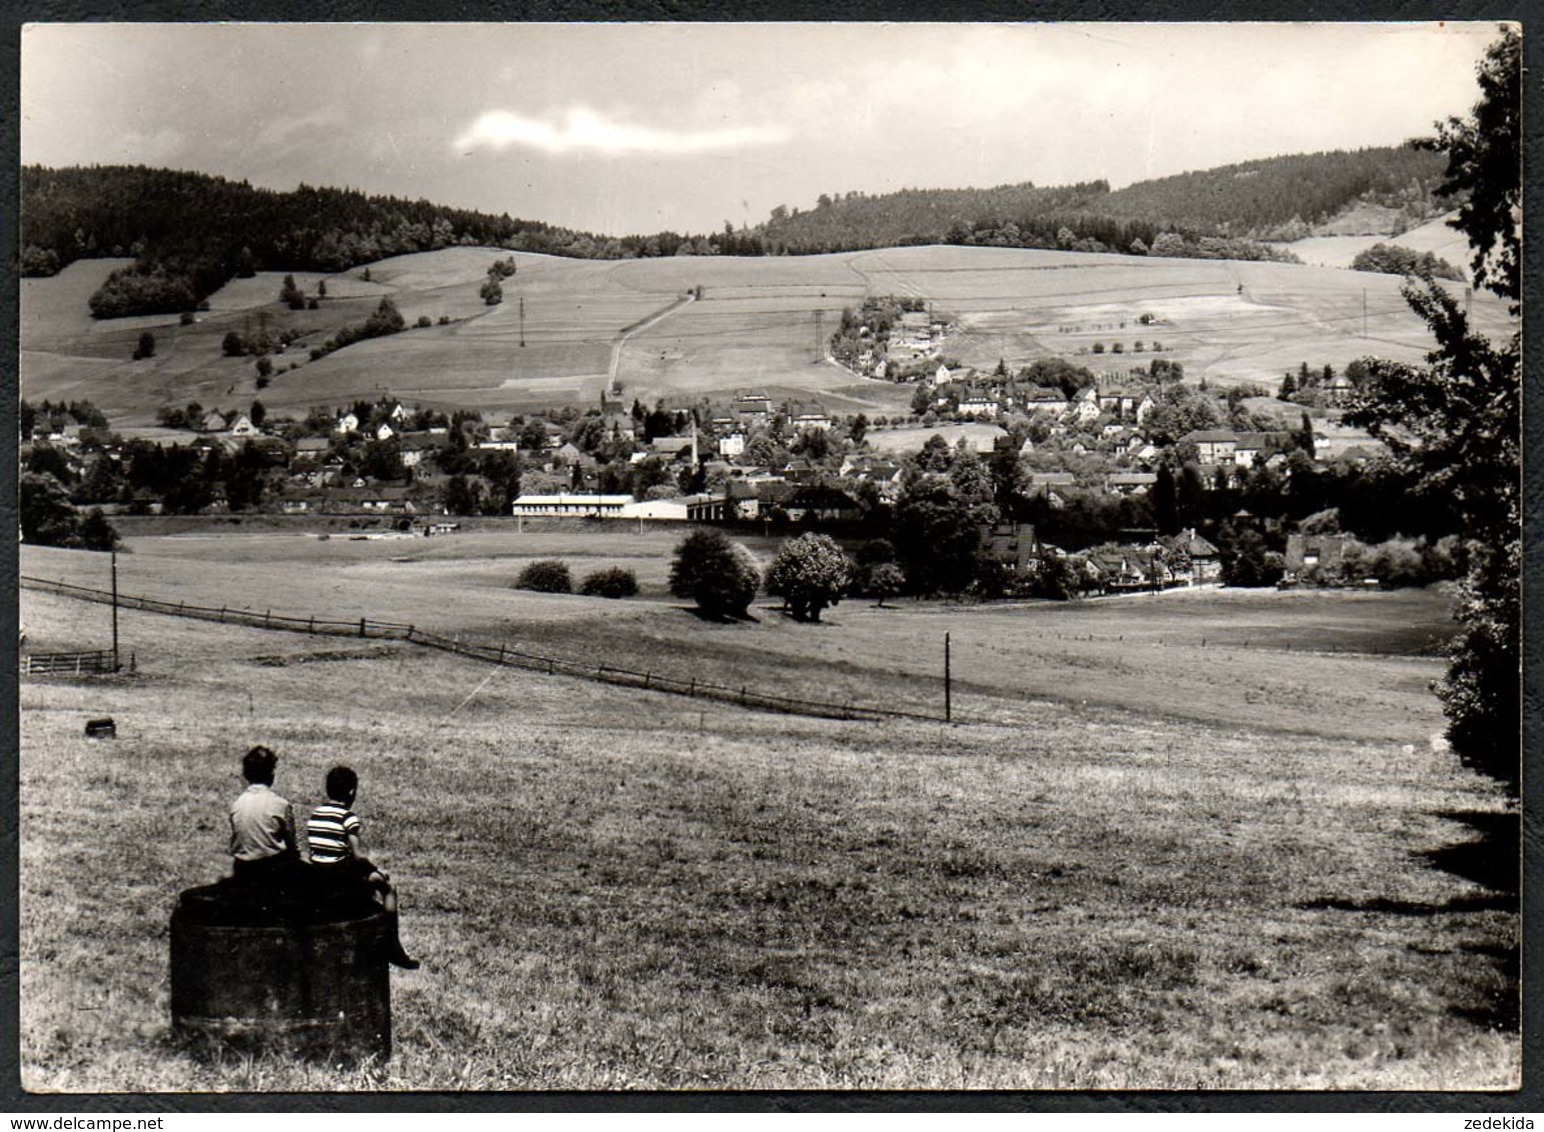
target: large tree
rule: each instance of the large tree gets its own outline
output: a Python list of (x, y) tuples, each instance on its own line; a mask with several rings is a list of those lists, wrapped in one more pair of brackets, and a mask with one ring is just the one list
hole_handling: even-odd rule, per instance
[(717, 530), (703, 529), (689, 534), (677, 547), (669, 578), (670, 590), (676, 597), (692, 599), (704, 613), (714, 617), (745, 616), (760, 585), (760, 574), (748, 551)]
[(1454, 225), (1469, 237), (1473, 281), (1507, 300), (1515, 329), (1500, 345), (1474, 330), (1461, 302), (1431, 278), (1407, 280), (1404, 297), (1427, 322), (1438, 344), (1423, 367), (1372, 359), (1347, 418), (1384, 440), (1421, 489), (1448, 496), (1458, 517), (1468, 563), (1454, 612), (1459, 625), (1447, 674), (1439, 689), (1449, 722), (1448, 735), (1462, 761), (1516, 791), (1520, 773), (1520, 599), (1521, 565), (1520, 427), (1521, 361), (1517, 320), (1520, 315), (1520, 34), (1507, 27), (1477, 68), (1482, 97), (1469, 117), (1438, 124), (1438, 136), (1415, 144), (1447, 153), (1446, 190), (1468, 194)]
[(819, 622), (822, 609), (838, 604), (852, 582), (852, 563), (838, 544), (828, 535), (808, 533), (783, 543), (767, 573), (765, 588), (770, 595), (783, 597), (794, 620)]

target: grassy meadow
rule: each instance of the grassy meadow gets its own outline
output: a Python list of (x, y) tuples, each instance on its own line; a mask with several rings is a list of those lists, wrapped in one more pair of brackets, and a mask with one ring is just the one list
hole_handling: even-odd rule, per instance
[(1378, 243), (1390, 244), (1408, 248), (1418, 253), (1431, 252), (1467, 274), (1472, 253), (1465, 237), (1447, 222), (1456, 214), (1448, 214), (1433, 219), (1396, 236), (1376, 235), (1329, 235), (1305, 238), (1281, 246), (1297, 255), (1306, 264), (1342, 268), (1348, 268), (1356, 255)]
[[(124, 611), (120, 628), (138, 670), (113, 679), (25, 678), (21, 685), (21, 1066), (32, 1090), (743, 1088), (1166, 1088), (1499, 1089), (1517, 1086), (1516, 899), (1445, 863), (1505, 808), (1496, 793), (1430, 739), (1442, 722), (1429, 690), (1444, 617), (1441, 595), (1206, 592), (1057, 606), (839, 605), (820, 626), (797, 626), (760, 602), (750, 623), (706, 625), (662, 592), (672, 531), (545, 532), (535, 529), (364, 543), (274, 531), (135, 536), (119, 562), (122, 591), (175, 599), (410, 620), (441, 632), (532, 642), (552, 651), (879, 702), (938, 706), (941, 633), (952, 632), (959, 723), (858, 724), (769, 715), (706, 702), (485, 666), (395, 642), (308, 637)], [(255, 741), (281, 752), (278, 786), (302, 807), (316, 803), (325, 769), (343, 760), (360, 770), (367, 847), (400, 882), (406, 940), (425, 968), (393, 975), (396, 1051), (391, 1063), (348, 1071), (263, 1059), (195, 1060), (168, 1039), (166, 923), (177, 891), (224, 871), (224, 809), (239, 790), (238, 756)], [(644, 594), (624, 603), (509, 590), (521, 563), (554, 555), (582, 572), (615, 562), (637, 568)], [(107, 635), (107, 609), (23, 590), (28, 650), (100, 647)], [(22, 573), (102, 585), (101, 556), (22, 547)], [(116, 742), (83, 739), (85, 717), (115, 717)]]
[[(989, 370), (1001, 359), (1016, 367), (1046, 356), (1069, 356), (1116, 377), (1153, 359), (1152, 340), (1194, 380), (1274, 382), (1287, 370), (1376, 354), (1418, 363), (1431, 347), (1426, 326), (1403, 304), (1397, 278), (1316, 266), (1171, 259), (990, 248), (918, 247), (800, 257), (678, 257), (646, 260), (584, 261), (517, 253), (518, 274), (504, 283), (504, 303), (490, 309), (476, 295), (489, 264), (506, 254), (490, 248), (454, 248), (393, 258), (339, 276), (296, 276), (308, 293), (324, 278), (329, 290), (318, 311), (290, 312), (276, 301), (282, 274), (266, 273), (226, 285), (189, 327), (172, 315), (93, 321), (85, 300), (119, 260), (78, 261), (53, 278), (21, 281), (21, 386), (30, 399), (90, 398), (119, 426), (149, 425), (159, 404), (243, 406), (258, 395), (270, 409), (296, 411), (390, 392), (413, 403), (525, 411), (596, 403), (619, 345), (617, 375), (625, 397), (726, 395), (753, 386), (779, 397), (820, 398), (835, 412), (904, 413), (912, 390), (889, 382), (862, 380), (821, 360), (823, 341), (836, 329), (841, 310), (868, 295), (922, 296), (957, 327), (942, 349), (966, 364)], [(266, 319), (271, 329), (300, 328), (305, 342), (276, 357), (272, 383), (259, 393), (252, 358), (223, 358), (219, 345), (227, 331), (254, 329)], [(391, 295), (411, 328), (398, 335), (362, 342), (312, 362), (307, 351), (341, 326), (363, 321), (383, 295)], [(623, 340), (625, 332), (697, 286), (704, 297)], [(1473, 300), (1481, 329), (1502, 330), (1500, 304), (1482, 294)], [(156, 336), (156, 357), (130, 361), (140, 331)], [(1091, 353), (1096, 342), (1125, 352)], [(1160, 321), (1140, 327), (1142, 313)]]

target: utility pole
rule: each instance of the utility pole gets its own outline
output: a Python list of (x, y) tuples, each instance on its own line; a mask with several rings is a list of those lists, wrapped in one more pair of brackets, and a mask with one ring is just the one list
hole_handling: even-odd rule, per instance
[(112, 549), (110, 557), (111, 567), (112, 612), (112, 638), (113, 670), (116, 674), (120, 667), (119, 656), (118, 601), (117, 570), (116, 563), (116, 549)]
[(525, 305), (523, 295), (519, 297), (519, 306), (520, 348), (526, 347), (525, 332)]
[(1362, 336), (1366, 339), (1368, 330), (1367, 313), (1367, 291), (1363, 287), (1363, 331)]
[(946, 631), (944, 646), (944, 679), (945, 701), (945, 722), (952, 722), (952, 687), (951, 664), (951, 648), (950, 633)]
[(815, 312), (815, 335), (816, 361), (821, 360), (824, 356), (823, 317), (824, 312), (818, 308)]

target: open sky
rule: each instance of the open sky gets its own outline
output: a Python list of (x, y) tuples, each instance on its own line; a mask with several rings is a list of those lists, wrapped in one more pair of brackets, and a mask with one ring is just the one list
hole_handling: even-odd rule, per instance
[(1478, 97), (1473, 68), (1497, 32), (1491, 23), (1359, 24), (692, 24), (31, 24), (22, 32), (21, 157), (26, 164), (134, 163), (204, 171), (284, 190), (303, 182), (420, 198), (615, 235), (670, 230), (696, 233), (763, 220), (775, 205), (810, 209), (820, 193), (1108, 179), (1114, 188), (1137, 180), (1277, 154), (1392, 144), (1430, 132), (1434, 120), (1467, 112)]

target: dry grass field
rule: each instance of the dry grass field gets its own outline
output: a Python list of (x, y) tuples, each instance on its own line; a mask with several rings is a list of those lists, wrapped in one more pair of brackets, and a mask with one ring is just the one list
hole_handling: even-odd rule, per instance
[[(1371, 353), (1419, 362), (1430, 347), (1426, 326), (1403, 305), (1397, 278), (1320, 267), (981, 248), (922, 247), (804, 257), (580, 261), (518, 253), (519, 274), (504, 283), (505, 302), (490, 309), (476, 295), (488, 265), (504, 254), (494, 249), (451, 248), (374, 263), (368, 284), (359, 270), (327, 278), (329, 294), (318, 311), (289, 312), (276, 301), (281, 275), (270, 272), (226, 286), (192, 327), (171, 316), (93, 321), (85, 299), (118, 261), (77, 262), (55, 278), (21, 281), (22, 389), (32, 399), (89, 396), (119, 425), (149, 425), (159, 404), (245, 405), (257, 393), (253, 360), (221, 357), (224, 333), (267, 324), (305, 330), (306, 342), (275, 358), (278, 371), (261, 397), (270, 408), (297, 410), (385, 393), (425, 404), (520, 410), (596, 403), (624, 333), (696, 286), (704, 297), (626, 339), (616, 362), (624, 397), (725, 395), (751, 386), (786, 397), (820, 397), (838, 412), (904, 412), (910, 390), (890, 383), (863, 380), (820, 360), (821, 341), (835, 330), (841, 310), (870, 294), (920, 295), (958, 326), (943, 351), (981, 369), (1062, 354), (1114, 375), (1151, 360), (1153, 339), (1196, 380), (1273, 382), (1300, 363), (1337, 365)], [(360, 343), (311, 363), (306, 350), (340, 326), (364, 320), (382, 294), (390, 294), (410, 325), (427, 316), (434, 326)], [(1486, 328), (1501, 330), (1499, 305), (1486, 296), (1475, 296), (1476, 319)], [(129, 361), (138, 333), (148, 327), (157, 337), (157, 355), (146, 361)], [(1095, 343), (1123, 345), (1122, 355), (1086, 353)], [(296, 281), (312, 292), (320, 276), (302, 275)], [(1136, 320), (1146, 312), (1160, 321), (1144, 328)], [(523, 348), (520, 298), (525, 300)]]
[[(417, 620), (441, 632), (509, 637), (567, 653), (751, 678), (754, 683), (937, 708), (941, 633), (953, 633), (960, 723), (853, 724), (761, 714), (710, 703), (478, 665), (402, 643), (307, 637), (125, 611), (121, 629), (138, 671), (114, 679), (24, 678), (21, 687), (21, 1060), (26, 1088), (41, 1090), (728, 1088), (1509, 1088), (1518, 1082), (1515, 900), (1453, 862), (1502, 802), (1429, 740), (1441, 718), (1428, 691), (1443, 602), (1434, 594), (1200, 593), (1057, 607), (837, 606), (820, 626), (795, 625), (760, 603), (752, 623), (707, 625), (661, 594), (672, 533), (531, 531), (394, 542), (319, 541), (291, 534), (136, 537), (119, 564), (125, 593)], [(195, 1060), (168, 1039), (166, 922), (177, 890), (221, 873), (223, 810), (237, 790), (239, 753), (259, 740), (281, 751), (279, 787), (307, 806), (335, 761), (359, 768), (368, 844), (402, 885), (405, 935), (426, 966), (393, 976), (397, 1050), (390, 1064), (347, 1071), (263, 1059)], [(507, 584), (525, 560), (633, 565), (646, 593), (627, 602), (516, 593)], [(96, 647), (106, 641), (106, 608), (23, 590), (29, 649)], [(24, 547), (21, 572), (100, 584), (101, 556)], [(84, 740), (83, 719), (107, 713), (119, 722), (116, 742)]]

